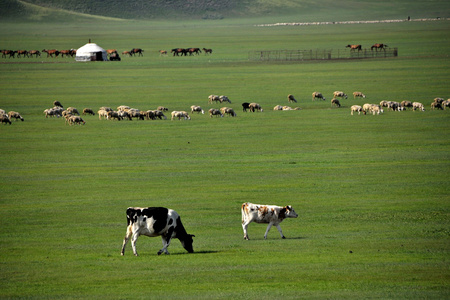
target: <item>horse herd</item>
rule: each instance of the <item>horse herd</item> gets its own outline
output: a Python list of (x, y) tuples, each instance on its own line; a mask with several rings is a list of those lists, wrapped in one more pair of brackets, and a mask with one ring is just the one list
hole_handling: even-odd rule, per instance
[(67, 56), (65, 57), (72, 57), (76, 55), (76, 49), (71, 48), (73, 49), (68, 50), (44, 49), (42, 51), (36, 50), (1, 50), (2, 55), (2, 59), (7, 57), (11, 58), (15, 58), (17, 54), (17, 58), (24, 57), (39, 57), (41, 56), (41, 52), (43, 53), (47, 53), (47, 57), (57, 57), (61, 54), (61, 57)]
[[(385, 50), (388, 46), (389, 45), (377, 43), (371, 46), (371, 50), (372, 52), (375, 48), (375, 51), (381, 50)], [(350, 48), (350, 51), (360, 51), (362, 50), (362, 46), (360, 44), (356, 45), (350, 45), (350, 44), (346, 46), (346, 48)]]
[[(77, 49), (71, 48), (73, 49), (68, 50), (46, 49), (40, 50), (0, 50), (2, 54), (2, 58), (6, 58), (35, 57), (41, 57), (41, 54), (47, 53), (47, 57), (57, 58), (58, 56), (65, 57), (73, 57), (76, 55)], [(199, 55), (202, 51), (206, 54), (212, 54), (212, 49), (202, 48), (175, 48), (170, 51), (175, 56), (186, 56)], [(121, 55), (130, 57), (135, 56), (143, 56), (144, 49), (139, 48), (134, 48), (129, 51), (123, 51)], [(119, 52), (115, 49), (107, 49), (106, 51), (108, 56), (111, 58), (119, 57)], [(160, 50), (157, 52), (161, 55), (167, 55), (168, 51), (164, 50)]]

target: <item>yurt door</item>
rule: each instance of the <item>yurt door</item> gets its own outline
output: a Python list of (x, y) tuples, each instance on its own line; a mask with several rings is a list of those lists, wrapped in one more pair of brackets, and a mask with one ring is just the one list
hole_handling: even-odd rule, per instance
[(102, 52), (96, 52), (96, 54), (95, 52), (96, 56), (95, 60), (98, 61), (102, 61), (103, 59)]

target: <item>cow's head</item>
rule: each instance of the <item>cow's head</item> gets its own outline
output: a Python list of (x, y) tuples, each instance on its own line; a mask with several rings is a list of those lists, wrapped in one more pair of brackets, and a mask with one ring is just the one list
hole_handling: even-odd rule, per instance
[(188, 234), (182, 239), (180, 239), (180, 241), (182, 245), (189, 253), (193, 253), (194, 252), (193, 247), (193, 237), (195, 237), (195, 235)]
[(286, 206), (285, 209), (285, 216), (289, 218), (297, 218), (298, 216), (298, 215), (292, 207), (292, 206), (287, 205), (289, 206)]

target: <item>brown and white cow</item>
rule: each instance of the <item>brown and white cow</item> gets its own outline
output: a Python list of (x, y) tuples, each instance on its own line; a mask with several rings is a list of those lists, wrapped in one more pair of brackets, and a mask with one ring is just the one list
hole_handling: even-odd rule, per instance
[(178, 238), (183, 246), (189, 253), (193, 253), (193, 239), (194, 235), (188, 234), (185, 229), (177, 212), (171, 209), (160, 207), (149, 207), (145, 208), (135, 207), (129, 207), (126, 212), (127, 218), (127, 229), (122, 248), (121, 255), (123, 256), (125, 251), (125, 247), (129, 239), (131, 238), (131, 243), (134, 255), (138, 256), (136, 249), (136, 241), (140, 235), (145, 235), (151, 237), (161, 236), (162, 238), (163, 248), (157, 252), (159, 256), (161, 253), (169, 254), (167, 249), (170, 244), (172, 238)]
[(286, 218), (296, 218), (299, 216), (290, 205), (283, 207), (272, 205), (263, 205), (255, 204), (247, 202), (242, 204), (241, 210), (242, 214), (242, 225), (244, 233), (244, 239), (249, 240), (247, 230), (248, 226), (251, 222), (262, 223), (268, 223), (268, 225), (264, 237), (266, 240), (270, 228), (274, 225), (276, 226), (282, 238), (285, 239), (279, 224)]

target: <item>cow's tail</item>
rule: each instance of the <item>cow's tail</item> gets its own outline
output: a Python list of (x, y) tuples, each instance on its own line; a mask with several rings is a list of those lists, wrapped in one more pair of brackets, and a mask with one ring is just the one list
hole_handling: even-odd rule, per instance
[(242, 221), (243, 224), (246, 221), (248, 212), (248, 203), (243, 203), (241, 207)]

